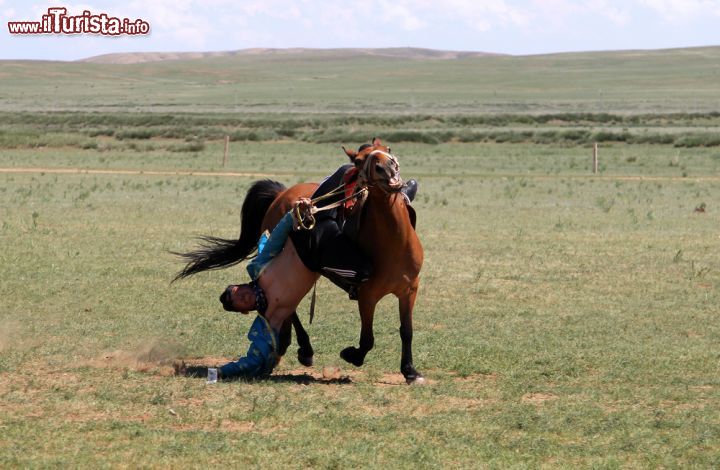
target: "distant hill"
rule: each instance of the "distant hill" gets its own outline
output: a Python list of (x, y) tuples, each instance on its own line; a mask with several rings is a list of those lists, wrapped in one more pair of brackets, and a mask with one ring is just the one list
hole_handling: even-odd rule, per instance
[(438, 115), (504, 113), (613, 113), (712, 112), (720, 111), (720, 47), (584, 52), (521, 56), (408, 48), (366, 49), (251, 49), (223, 52), (189, 53), (130, 53), (99, 56), (76, 62), (0, 61), (0, 111), (94, 110), (99, 111), (206, 112), (312, 114), (427, 114)]
[(79, 60), (81, 62), (104, 64), (131, 64), (151, 62), (179, 60), (191, 60), (209, 58), (247, 56), (275, 56), (279, 58), (294, 56), (306, 56), (331, 58), (338, 59), (342, 58), (375, 57), (426, 60), (450, 60), (462, 58), (497, 56), (503, 55), (485, 52), (449, 51), (407, 47), (398, 47), (396, 48), (339, 48), (331, 49), (287, 48), (283, 49), (271, 48), (254, 48), (231, 51), (197, 52), (151, 52), (117, 53), (95, 56)]

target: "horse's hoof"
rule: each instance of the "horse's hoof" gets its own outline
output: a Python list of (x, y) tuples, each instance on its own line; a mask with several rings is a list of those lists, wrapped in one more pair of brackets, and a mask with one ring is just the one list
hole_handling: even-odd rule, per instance
[(421, 375), (418, 374), (418, 375), (413, 378), (409, 377), (406, 377), (406, 383), (409, 385), (423, 385), (426, 383), (426, 379)]
[(401, 367), (401, 371), (406, 380), (406, 384), (421, 384), (425, 382), (425, 380), (421, 373), (418, 372), (410, 362), (404, 366)]
[(313, 356), (303, 356), (299, 354), (298, 354), (297, 358), (298, 358), (299, 363), (306, 367), (311, 367), (313, 364)]
[(348, 347), (341, 351), (340, 356), (345, 361), (354, 365), (358, 367), (362, 366), (364, 362), (364, 358), (360, 354), (358, 348), (352, 347)]

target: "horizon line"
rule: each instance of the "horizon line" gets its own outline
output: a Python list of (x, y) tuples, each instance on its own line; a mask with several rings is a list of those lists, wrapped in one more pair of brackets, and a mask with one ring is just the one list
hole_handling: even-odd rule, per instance
[[(250, 47), (237, 49), (215, 50), (194, 50), (174, 51), (168, 50), (111, 52), (89, 56), (84, 58), (67, 60), (63, 59), (38, 59), (24, 58), (4, 59), (0, 58), (0, 62), (55, 62), (68, 63), (87, 62), (97, 58), (128, 55), (142, 56), (157, 55), (228, 55), (240, 53), (248, 53), (257, 52), (259, 56), (264, 52), (287, 51), (310, 52), (335, 51), (378, 51), (401, 50), (427, 51), (437, 53), (456, 54), (461, 57), (438, 58), (434, 60), (449, 60), (467, 58), (461, 56), (492, 57), (532, 57), (571, 54), (597, 53), (648, 52), (656, 52), (701, 49), (720, 47), (720, 43), (697, 46), (684, 46), (653, 48), (599, 49), (575, 50), (520, 54), (473, 50), (439, 49), (414, 46), (353, 47)], [(182, 60), (182, 58), (160, 58), (156, 60), (149, 60), (145, 62), (157, 62), (165, 60)], [(199, 57), (191, 60), (195, 60), (205, 57)], [(433, 59), (431, 56), (426, 59)]]

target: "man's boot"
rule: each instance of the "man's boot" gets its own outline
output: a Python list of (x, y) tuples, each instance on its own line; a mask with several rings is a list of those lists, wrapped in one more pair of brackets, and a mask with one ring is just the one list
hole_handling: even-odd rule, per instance
[(408, 205), (413, 201), (417, 192), (418, 188), (418, 182), (414, 179), (409, 179), (403, 186), (400, 191), (405, 198)]

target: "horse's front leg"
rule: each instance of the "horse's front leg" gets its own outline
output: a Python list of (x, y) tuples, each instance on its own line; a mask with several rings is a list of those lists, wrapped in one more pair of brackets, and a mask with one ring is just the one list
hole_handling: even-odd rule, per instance
[(402, 343), (401, 371), (408, 384), (424, 382), (424, 378), (415, 368), (413, 364), (412, 349), (413, 327), (413, 310), (418, 286), (416, 281), (415, 285), (408, 289), (407, 294), (399, 298), (400, 322), (400, 335)]
[(295, 311), (289, 318), (284, 321), (278, 333), (278, 356), (283, 357), (286, 353), (288, 348), (292, 342), (291, 334), (292, 332), (292, 327), (294, 327), (299, 348), (297, 353), (298, 361), (303, 365), (307, 367), (312, 366), (313, 362), (314, 351), (310, 342), (309, 336), (299, 319)]
[(374, 344), (373, 323), (375, 307), (377, 303), (377, 299), (372, 299), (363, 294), (363, 290), (361, 289), (358, 303), (361, 319), (361, 331), (359, 348), (351, 347), (345, 348), (340, 354), (342, 359), (356, 366), (362, 366), (366, 355), (373, 348)]

